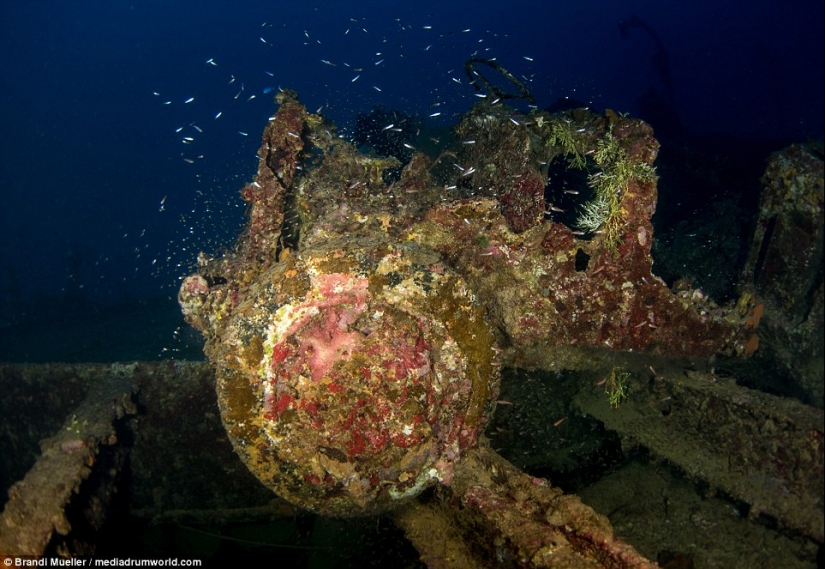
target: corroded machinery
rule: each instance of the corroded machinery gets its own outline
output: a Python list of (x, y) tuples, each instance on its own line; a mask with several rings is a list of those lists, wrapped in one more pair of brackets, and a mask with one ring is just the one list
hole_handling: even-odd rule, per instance
[[(608, 112), (604, 117), (582, 109), (558, 115), (535, 112), (525, 116), (498, 104), (480, 103), (456, 127), (457, 142), (434, 158), (415, 151), (404, 166), (396, 159), (361, 154), (318, 115), (307, 112), (294, 93), (285, 90), (276, 97), (280, 106), (264, 131), (256, 178), (241, 191), (249, 206), (249, 222), (234, 251), (221, 257), (200, 256), (198, 272), (184, 281), (179, 297), (186, 319), (205, 334), (207, 354), (217, 369), (218, 397), (224, 424), (240, 457), (263, 483), (294, 504), (330, 515), (357, 515), (395, 508), (434, 484), (451, 488), (474, 449), (496, 397), (500, 362), (523, 367), (582, 366), (594, 348), (703, 359), (715, 353), (749, 357), (754, 349), (756, 302), (725, 310), (698, 294), (676, 295), (651, 272), (652, 215), (656, 201), (656, 177), (652, 165), (659, 147), (646, 123)], [(552, 165), (581, 173), (592, 196), (573, 227), (547, 219), (556, 209), (546, 199), (545, 180)]]
[[(187, 321), (203, 333), (210, 365), (138, 365), (97, 372), (110, 377), (44, 447), (43, 462), (13, 488), (1, 521), (0, 550), (41, 554), (57, 536), (73, 532), (62, 510), (109, 446), (119, 453), (128, 439), (108, 427), (124, 420), (141, 435), (130, 456), (136, 480), (147, 479), (174, 463), (186, 471), (155, 488), (137, 485), (138, 512), (149, 518), (183, 519), (204, 514), (184, 508), (210, 495), (219, 516), (280, 516), (296, 511), (282, 502), (256, 508), (271, 491), (295, 506), (338, 517), (388, 513), (431, 566), (478, 567), (495, 562), (529, 566), (647, 566), (651, 563), (616, 535), (606, 517), (542, 479), (524, 474), (492, 450), (483, 434), (499, 398), (501, 368), (587, 372), (571, 405), (620, 434), (623, 445), (640, 445), (697, 479), (748, 505), (754, 518), (764, 515), (815, 544), (822, 544), (823, 418), (821, 410), (740, 387), (715, 372), (709, 360), (720, 355), (738, 361), (760, 354), (760, 321), (780, 300), (750, 288), (734, 306), (720, 307), (696, 289), (672, 291), (650, 270), (658, 143), (646, 123), (611, 112), (520, 113), (487, 98), (462, 117), (451, 140), (420, 137), (405, 140), (406, 159), (362, 154), (319, 115), (308, 112), (292, 92), (283, 91), (263, 134), (257, 175), (242, 191), (250, 218), (235, 248), (221, 256), (200, 255), (197, 272), (184, 280), (178, 297)], [(793, 332), (813, 345), (821, 331), (821, 303), (813, 270), (814, 299)], [(779, 279), (781, 252), (761, 244), (760, 280)], [(52, 472), (64, 463), (72, 465), (60, 492), (44, 492)], [(563, 210), (556, 196), (580, 195), (578, 218)], [(32, 370), (5, 369), (14, 386)], [(162, 434), (183, 421), (174, 441)], [(236, 469), (232, 448), (249, 471)], [(142, 419), (132, 401), (149, 410)], [(214, 414), (214, 384), (221, 425)], [(122, 459), (106, 472), (118, 473)]]

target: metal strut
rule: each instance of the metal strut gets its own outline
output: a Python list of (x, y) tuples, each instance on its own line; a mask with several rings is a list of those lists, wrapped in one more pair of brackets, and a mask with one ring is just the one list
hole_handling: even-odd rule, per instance
[[(485, 92), (480, 83), (486, 88), (486, 93), (491, 94), (500, 99), (524, 99), (528, 101), (532, 104), (537, 104), (529, 90), (513, 75), (498, 63), (492, 60), (481, 58), (470, 58), (465, 62), (464, 67), (465, 72), (471, 83), (476, 90), (481, 93)], [(482, 64), (492, 68), (518, 88), (519, 93), (510, 93), (503, 91), (491, 83), (477, 68), (477, 64)]]

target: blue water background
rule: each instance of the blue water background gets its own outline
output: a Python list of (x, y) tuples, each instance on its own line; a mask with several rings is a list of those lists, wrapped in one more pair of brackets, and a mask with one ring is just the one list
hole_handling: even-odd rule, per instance
[[(652, 89), (667, 96), (683, 125), (692, 133), (723, 132), (743, 139), (776, 141), (776, 150), (789, 142), (823, 138), (823, 5), (822, 0), (686, 2), (664, 1), (607, 2), (553, 1), (467, 2), (287, 2), (3, 0), (0, 9), (0, 326), (10, 326), (60, 303), (114, 304), (159, 296), (174, 297), (182, 275), (191, 271), (197, 252), (231, 245), (243, 222), (243, 205), (237, 191), (254, 173), (261, 129), (276, 107), (266, 89), (293, 88), (312, 112), (319, 108), (346, 133), (353, 131), (355, 116), (379, 104), (424, 116), (441, 111), (434, 124), (448, 126), (477, 101), (462, 71), (463, 62), (472, 55), (495, 59), (527, 83), (542, 108), (562, 97), (573, 97), (594, 107), (638, 114), (640, 97)], [(651, 26), (667, 51), (672, 93), (651, 61), (658, 51), (652, 36), (637, 26), (622, 39), (618, 24), (634, 15)]]

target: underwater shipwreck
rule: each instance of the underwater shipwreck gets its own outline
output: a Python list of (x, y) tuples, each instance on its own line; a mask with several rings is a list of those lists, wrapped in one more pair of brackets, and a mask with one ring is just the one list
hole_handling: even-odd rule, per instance
[[(470, 61), (466, 71), (483, 96), (446, 137), (427, 137), (407, 118), (374, 130), (395, 152), (361, 151), (321, 115), (307, 111), (296, 93), (283, 89), (263, 132), (257, 174), (240, 192), (248, 207), (248, 221), (234, 248), (220, 254), (202, 253), (178, 296), (186, 321), (203, 334), (208, 362), (124, 362), (116, 365), (8, 364), (0, 366), (4, 393), (2, 456), (28, 455), (33, 462), (3, 460), (9, 496), (0, 518), (0, 555), (63, 556), (101, 554), (103, 542), (126, 516), (152, 523), (217, 528), (247, 521), (275, 523), (313, 513), (328, 519), (388, 518), (429, 567), (668, 567), (697, 555), (697, 567), (707, 563), (685, 526), (723, 534), (723, 523), (709, 514), (711, 501), (749, 529), (728, 539), (741, 566), (777, 561), (762, 550), (783, 547), (800, 567), (814, 565), (823, 545), (823, 160), (821, 148), (797, 144), (773, 155), (764, 176), (757, 227), (735, 301), (720, 305), (689, 283), (670, 288), (652, 269), (653, 217), (657, 204), (657, 139), (648, 123), (610, 111), (517, 112)], [(565, 492), (541, 469), (558, 458), (557, 440), (573, 440), (583, 451), (564, 451), (572, 473), (601, 454), (608, 438), (616, 452), (636, 455), (651, 469), (628, 474), (656, 496), (633, 495), (629, 478), (607, 481), (598, 500), (582, 483)], [(740, 377), (756, 371), (767, 356), (796, 380), (806, 402), (742, 386)], [(694, 487), (702, 499), (680, 507), (673, 487)], [(635, 507), (642, 510), (632, 524), (621, 516)], [(576, 208), (562, 207), (553, 195), (576, 201)], [(653, 470), (671, 473), (655, 482)]]

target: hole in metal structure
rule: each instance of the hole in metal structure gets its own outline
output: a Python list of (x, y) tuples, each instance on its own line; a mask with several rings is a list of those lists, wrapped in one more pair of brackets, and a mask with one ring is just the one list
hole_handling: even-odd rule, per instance
[(758, 282), (763, 266), (775, 227), (777, 219), (777, 215), (773, 215), (767, 222), (765, 232), (763, 236), (753, 274), (753, 284), (759, 283)]
[(587, 270), (589, 264), (590, 256), (581, 249), (578, 249), (575, 256), (575, 270), (578, 272), (583, 272)]
[[(544, 193), (546, 208), (545, 218), (564, 225), (574, 231), (581, 231), (578, 222), (584, 205), (596, 198), (595, 192), (588, 182), (591, 171), (598, 169), (594, 162), (588, 158), (586, 167), (582, 169), (570, 167), (565, 156), (558, 156), (547, 165), (547, 181)], [(577, 237), (589, 240), (594, 236), (591, 232)]]

